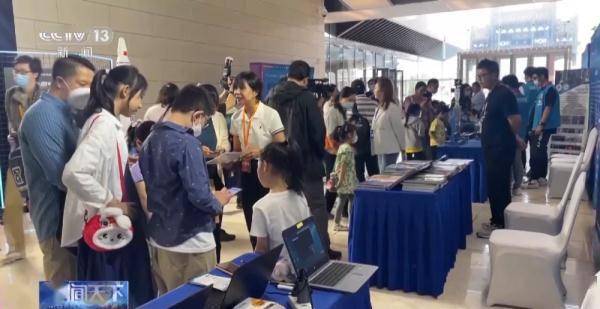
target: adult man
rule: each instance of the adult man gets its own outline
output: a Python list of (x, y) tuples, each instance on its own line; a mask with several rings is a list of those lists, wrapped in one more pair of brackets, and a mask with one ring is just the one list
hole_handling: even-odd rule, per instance
[(304, 192), (308, 201), (308, 205), (315, 220), (324, 245), (328, 250), (330, 258), (335, 259), (341, 258), (341, 252), (330, 250), (330, 241), (327, 228), (328, 220), (325, 197), (323, 193), (323, 184), (324, 168), (323, 164), (325, 139), (325, 124), (314, 95), (307, 89), (310, 67), (305, 61), (298, 60), (291, 63), (288, 69), (288, 78), (286, 82), (275, 90), (271, 99), (268, 104), (277, 110), (284, 125), (288, 141), (295, 141), (301, 148), (304, 161)]
[[(520, 147), (517, 148), (513, 165), (513, 176), (512, 195), (514, 196), (521, 195), (520, 188), (523, 182), (523, 179), (525, 167), (523, 156), (525, 152), (527, 129), (525, 125), (521, 125), (518, 134), (518, 140)], [(517, 77), (511, 74), (502, 78), (502, 83), (508, 87), (512, 91), (516, 98), (519, 112), (521, 119), (528, 119), (532, 109), (532, 105), (529, 105), (527, 98), (520, 92), (520, 85)]]
[(482, 90), (481, 85), (477, 82), (472, 83), (473, 95), (471, 101), (472, 105), (472, 109), (476, 112), (478, 116), (480, 116), (482, 112), (483, 107), (485, 103), (485, 95)]
[(530, 167), (528, 174), (529, 181), (526, 188), (534, 188), (547, 184), (546, 177), (548, 169), (548, 159), (547, 146), (551, 135), (556, 133), (557, 129), (560, 125), (560, 98), (557, 90), (548, 79), (548, 68), (536, 68), (534, 72), (534, 84), (540, 88), (536, 98), (531, 116), (530, 148), (530, 159), (529, 163)]
[(371, 100), (376, 100), (374, 96), (374, 90), (377, 80), (376, 78), (372, 78), (368, 80), (367, 85), (368, 86), (368, 90), (365, 94), (367, 97), (373, 99)]
[(8, 246), (8, 252), (5, 258), (0, 261), (0, 265), (5, 265), (25, 258), (25, 247), (22, 214), (23, 205), (27, 205), (26, 188), (23, 181), (19, 181), (23, 193), (19, 193), (15, 179), (24, 180), (23, 172), (20, 167), (22, 166), (17, 159), (20, 157), (20, 149), (18, 149), (18, 131), (23, 116), (26, 110), (35, 102), (39, 99), (40, 93), (40, 88), (38, 82), (40, 76), (42, 72), (41, 61), (37, 58), (33, 58), (26, 55), (16, 57), (13, 68), (14, 72), (15, 86), (10, 88), (6, 93), (5, 100), (5, 106), (8, 122), (9, 134), (8, 139), (11, 150), (11, 158), (16, 157), (10, 161), (9, 171), (6, 178), (5, 197), (4, 228)]
[(94, 74), (94, 65), (84, 58), (73, 54), (55, 61), (52, 70), (52, 81), (49, 92), (42, 94), (41, 98), (24, 114), (19, 133), (26, 178), (28, 185), (31, 206), (30, 211), (32, 221), (36, 231), (43, 258), (45, 277), (55, 285), (59, 285), (66, 280), (75, 280), (76, 257), (66, 249), (60, 247), (60, 233), (62, 229), (62, 216), (65, 198), (65, 188), (61, 180), (64, 167), (72, 155), (77, 145), (78, 133), (70, 106), (67, 102), (71, 93), (77, 88), (89, 88)]
[[(360, 182), (365, 180), (365, 166), (369, 176), (379, 174), (378, 162), (376, 156), (372, 155), (371, 150), (370, 129), (375, 111), (377, 107), (377, 101), (373, 100), (365, 95), (365, 86), (363, 81), (359, 79), (352, 81), (351, 86), (354, 90), (356, 94), (356, 101), (354, 106), (355, 107), (347, 111), (348, 115), (347, 119), (356, 126), (358, 141), (355, 146), (356, 151), (355, 160), (357, 176)], [(364, 123), (363, 119), (367, 120), (367, 123)]]
[(517, 133), (521, 122), (515, 96), (508, 88), (498, 81), (499, 67), (497, 62), (485, 59), (477, 65), (477, 75), (482, 87), (490, 90), (484, 109), (482, 120), (482, 145), (486, 167), (486, 175), (488, 194), (492, 216), (490, 222), (482, 224), (482, 228), (476, 233), (479, 238), (488, 238), (493, 230), (504, 228), (504, 210), (511, 201), (511, 191), (510, 184), (511, 168), (514, 158), (517, 145)]
[(157, 124), (143, 146), (140, 156), (140, 168), (147, 186), (149, 211), (153, 214), (148, 224), (147, 230), (150, 237), (149, 242), (153, 248), (151, 255), (153, 271), (160, 294), (171, 290), (199, 275), (206, 273), (216, 265), (216, 244), (213, 233), (215, 227), (213, 218), (222, 212), (222, 207), (229, 202), (231, 195), (225, 188), (213, 194), (210, 189), (207, 169), (200, 142), (193, 134), (195, 128), (202, 128), (214, 112), (215, 108), (206, 92), (198, 86), (189, 85), (181, 89), (171, 107), (171, 111), (161, 123)]

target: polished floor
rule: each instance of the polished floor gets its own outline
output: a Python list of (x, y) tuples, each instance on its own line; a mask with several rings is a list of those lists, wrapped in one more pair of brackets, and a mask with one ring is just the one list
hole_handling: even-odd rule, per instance
[[(443, 294), (436, 298), (398, 291), (371, 289), (371, 299), (374, 308), (485, 308), (484, 293), (489, 275), (489, 262), (488, 241), (477, 238), (474, 234), (468, 237), (466, 250), (460, 250), (454, 267), (449, 273)], [(25, 215), (27, 247), (27, 259), (7, 266), (0, 266), (0, 308), (38, 308), (38, 281), (43, 279), (42, 258), (29, 217)], [(581, 302), (586, 290), (594, 275), (594, 268), (591, 257), (591, 230), (594, 220), (594, 212), (587, 201), (580, 208), (572, 237), (569, 243), (567, 267), (563, 277), (567, 290), (566, 308), (577, 308)], [(231, 203), (225, 208), (224, 225), (227, 231), (237, 236), (236, 241), (224, 243), (222, 255), (224, 260), (231, 259), (251, 250), (242, 212)], [(535, 202), (543, 202), (554, 206), (559, 200), (546, 200), (544, 188), (533, 190), (524, 190), (523, 195), (514, 199)], [(473, 204), (473, 224), (475, 229), (489, 219), (489, 206), (484, 204)], [(331, 232), (333, 247), (343, 252), (343, 258), (347, 260), (347, 232)], [(4, 233), (0, 228), (0, 242), (4, 244)], [(6, 254), (6, 248), (2, 247), (0, 255)]]

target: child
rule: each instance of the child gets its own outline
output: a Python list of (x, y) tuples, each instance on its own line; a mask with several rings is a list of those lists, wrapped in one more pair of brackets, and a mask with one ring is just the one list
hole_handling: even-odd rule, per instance
[(154, 121), (144, 121), (136, 126), (132, 126), (128, 131), (128, 135), (132, 132), (130, 136), (128, 136), (129, 139), (128, 143), (130, 144), (132, 148), (129, 160), (129, 170), (137, 193), (143, 210), (145, 214), (145, 217), (149, 219), (151, 215), (147, 207), (147, 196), (145, 183), (139, 167), (138, 156), (144, 142), (149, 135), (155, 123)]
[(259, 181), (263, 187), (269, 189), (268, 193), (254, 204), (250, 235), (257, 238), (255, 253), (265, 253), (283, 243), (282, 234), (284, 230), (309, 217), (310, 213), (306, 199), (303, 193), (302, 178), (302, 165), (296, 163), (301, 162), (300, 150), (296, 144), (273, 142), (265, 147), (261, 154), (257, 170)]
[(358, 181), (355, 170), (355, 151), (351, 145), (357, 142), (356, 128), (351, 124), (347, 123), (342, 126), (338, 126), (335, 130), (334, 134), (334, 138), (338, 144), (341, 144), (338, 149), (335, 164), (333, 169), (336, 179), (335, 183), (337, 192), (336, 209), (334, 219), (335, 224), (334, 231), (347, 231), (348, 227), (341, 224), (342, 213), (345, 205), (348, 205), (348, 214), (351, 210), (354, 191), (356, 189)]
[(413, 104), (408, 107), (407, 112), (405, 123), (405, 128), (406, 152), (408, 160), (425, 160), (425, 155), (423, 151), (423, 147), (422, 142), (425, 137), (425, 126), (423, 121), (421, 118), (421, 107), (417, 104)]
[(446, 128), (445, 124), (448, 120), (449, 107), (445, 104), (441, 104), (440, 109), (436, 117), (432, 122), (429, 131), (430, 143), (432, 151), (432, 156), (435, 160), (437, 157), (437, 148), (445, 143), (446, 139)]

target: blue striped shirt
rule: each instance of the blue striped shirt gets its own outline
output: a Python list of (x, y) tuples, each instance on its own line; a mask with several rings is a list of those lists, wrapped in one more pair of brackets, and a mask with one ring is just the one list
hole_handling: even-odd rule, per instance
[(46, 92), (42, 94), (41, 98), (28, 109), (23, 118), (20, 129), (20, 139), (22, 155), (29, 192), (30, 202), (30, 214), (39, 242), (57, 236), (62, 222), (62, 212), (64, 205), (66, 190), (61, 180), (64, 167), (71, 157), (76, 148), (79, 131), (74, 122), (70, 107), (62, 100)]

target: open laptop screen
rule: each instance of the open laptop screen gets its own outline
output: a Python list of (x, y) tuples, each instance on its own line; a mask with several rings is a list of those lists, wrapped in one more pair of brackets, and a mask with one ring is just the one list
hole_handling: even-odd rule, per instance
[(283, 232), (283, 237), (291, 259), (297, 274), (300, 269), (304, 269), (309, 276), (329, 261), (327, 253), (323, 245), (313, 218), (312, 216), (291, 227)]

